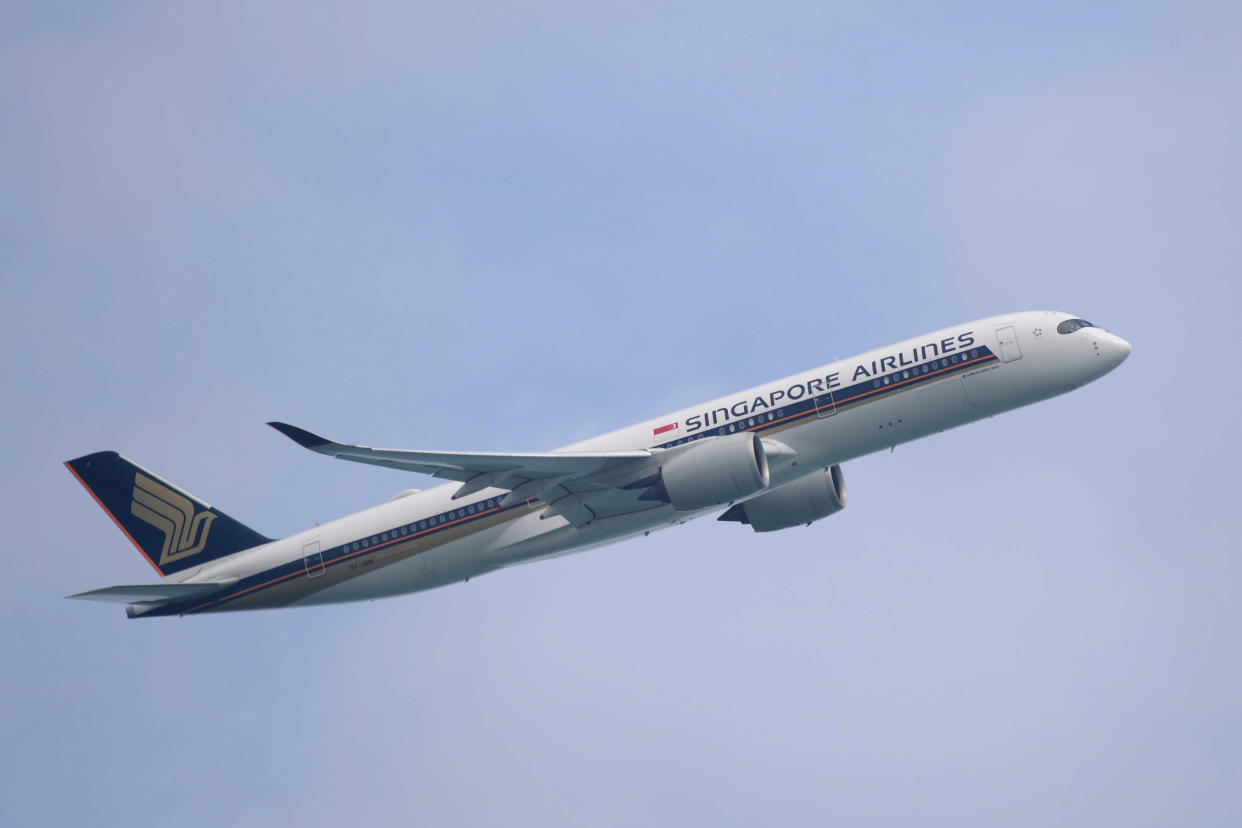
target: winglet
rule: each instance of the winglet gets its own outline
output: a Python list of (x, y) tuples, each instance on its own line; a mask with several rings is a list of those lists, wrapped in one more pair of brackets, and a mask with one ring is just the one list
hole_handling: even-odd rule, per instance
[(301, 428), (281, 422), (274, 421), (266, 423), (278, 431), (304, 447), (313, 450), (332, 443), (332, 441)]

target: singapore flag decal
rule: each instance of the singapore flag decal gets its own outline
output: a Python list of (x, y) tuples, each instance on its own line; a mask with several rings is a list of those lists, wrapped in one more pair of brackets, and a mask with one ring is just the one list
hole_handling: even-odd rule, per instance
[(675, 422), (670, 424), (664, 425), (653, 429), (653, 436), (657, 436), (659, 435), (675, 429), (678, 427), (678, 423)]

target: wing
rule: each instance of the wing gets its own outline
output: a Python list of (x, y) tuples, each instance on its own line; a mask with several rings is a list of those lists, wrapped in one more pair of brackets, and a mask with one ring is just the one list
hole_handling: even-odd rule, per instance
[(548, 504), (543, 517), (561, 515), (577, 527), (606, 514), (620, 514), (654, 507), (659, 504), (639, 499), (642, 493), (631, 490), (654, 473), (654, 452), (647, 450), (592, 452), (509, 453), (416, 451), (374, 448), (335, 442), (298, 427), (279, 422), (268, 422), (270, 426), (309, 450), (341, 459), (422, 473), (463, 484), (453, 494), (454, 500), (488, 488), (506, 489), (509, 493), (500, 500), (503, 505), (533, 499), (542, 500)]

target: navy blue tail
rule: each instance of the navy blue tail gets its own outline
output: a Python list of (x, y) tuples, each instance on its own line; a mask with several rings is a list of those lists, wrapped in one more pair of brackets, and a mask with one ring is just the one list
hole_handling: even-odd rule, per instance
[(150, 473), (115, 452), (107, 451), (88, 455), (66, 462), (68, 468), (161, 575), (168, 575), (238, 551), (267, 543), (271, 540)]

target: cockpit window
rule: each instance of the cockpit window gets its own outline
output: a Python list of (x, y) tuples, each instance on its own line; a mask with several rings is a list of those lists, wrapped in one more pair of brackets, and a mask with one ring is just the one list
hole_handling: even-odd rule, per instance
[(1069, 334), (1082, 328), (1091, 327), (1096, 327), (1085, 319), (1071, 319), (1061, 322), (1057, 327), (1058, 334)]

